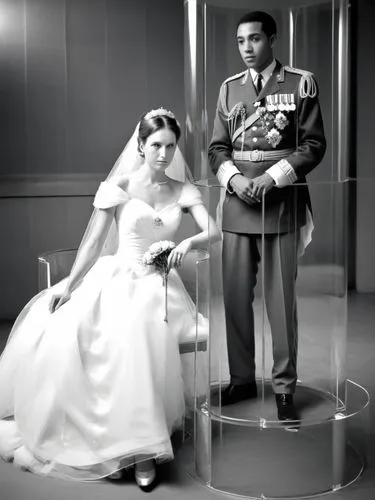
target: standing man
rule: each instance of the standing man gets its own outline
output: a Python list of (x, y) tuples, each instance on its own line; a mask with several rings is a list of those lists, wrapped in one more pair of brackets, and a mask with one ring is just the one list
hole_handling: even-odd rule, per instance
[[(273, 51), (277, 31), (274, 19), (265, 12), (251, 12), (242, 17), (237, 26), (237, 38), (238, 48), (247, 70), (224, 81), (220, 90), (212, 138), (208, 151), (211, 168), (226, 191), (223, 207), (223, 273), (228, 353), (231, 381), (221, 395), (222, 406), (258, 396), (255, 378), (255, 354), (253, 300), (259, 263), (263, 258), (265, 272), (264, 281), (265, 301), (273, 339), (273, 355), (272, 384), (275, 395), (279, 419), (286, 422), (299, 419), (293, 399), (297, 378), (296, 366), (297, 356), (297, 318), (295, 284), (297, 268), (298, 247), (301, 243), (301, 228), (307, 228), (311, 223), (310, 200), (307, 186), (292, 187), (294, 183), (306, 183), (305, 176), (320, 163), (325, 153), (326, 145), (316, 82), (311, 72), (284, 66), (274, 58)], [(264, 196), (264, 221), (262, 214), (263, 192)], [(264, 245), (262, 249), (262, 235), (264, 231)]]

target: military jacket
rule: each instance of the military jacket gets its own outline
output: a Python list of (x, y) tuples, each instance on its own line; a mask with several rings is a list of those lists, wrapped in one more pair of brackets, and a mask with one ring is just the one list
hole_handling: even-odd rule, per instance
[[(258, 96), (249, 69), (225, 80), (220, 89), (212, 137), (208, 152), (212, 171), (216, 174), (223, 163), (231, 159), (241, 173), (250, 178), (259, 176), (283, 158), (292, 169), (291, 182), (306, 183), (305, 176), (320, 163), (325, 153), (326, 145), (322, 116), (318, 98), (318, 89), (316, 81), (312, 73), (282, 65), (277, 61), (273, 72)], [(307, 186), (272, 188), (266, 196), (265, 217), (262, 221), (262, 206), (249, 206), (234, 195), (227, 195), (223, 206), (223, 229), (228, 231), (250, 233), (258, 233), (264, 231), (268, 233), (291, 231), (304, 224), (306, 209), (310, 204)], [(272, 152), (271, 158), (262, 159), (262, 152)]]

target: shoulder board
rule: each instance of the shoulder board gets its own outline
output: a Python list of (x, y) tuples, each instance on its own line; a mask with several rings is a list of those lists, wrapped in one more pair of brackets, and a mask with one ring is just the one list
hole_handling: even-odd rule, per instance
[(284, 70), (287, 72), (297, 74), (301, 76), (301, 79), (299, 85), (299, 93), (301, 98), (310, 97), (316, 97), (317, 93), (317, 86), (312, 73), (308, 71), (288, 66), (283, 66)]
[(308, 75), (312, 75), (312, 73), (306, 70), (301, 69), (292, 67), (290, 66), (283, 66), (284, 70), (288, 72), (298, 74), (302, 76)]
[(244, 71), (229, 77), (223, 82), (223, 85), (231, 81), (239, 79), (243, 79), (241, 83), (246, 83), (248, 73), (248, 69)]

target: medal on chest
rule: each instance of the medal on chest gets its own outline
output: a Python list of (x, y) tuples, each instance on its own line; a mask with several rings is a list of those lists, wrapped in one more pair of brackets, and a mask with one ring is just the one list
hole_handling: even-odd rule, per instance
[(265, 103), (264, 107), (259, 100), (254, 105), (261, 122), (263, 130), (265, 131), (265, 138), (270, 145), (275, 149), (282, 139), (281, 131), (285, 129), (289, 123), (287, 116), (289, 112), (295, 111), (296, 107), (294, 100), (294, 94), (273, 94), (265, 96)]

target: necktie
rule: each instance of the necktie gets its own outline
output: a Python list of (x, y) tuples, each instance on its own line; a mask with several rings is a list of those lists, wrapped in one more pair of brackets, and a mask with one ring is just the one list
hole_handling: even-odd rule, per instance
[(263, 86), (262, 85), (262, 74), (260, 73), (258, 73), (256, 85), (256, 90), (258, 95), (261, 91)]

